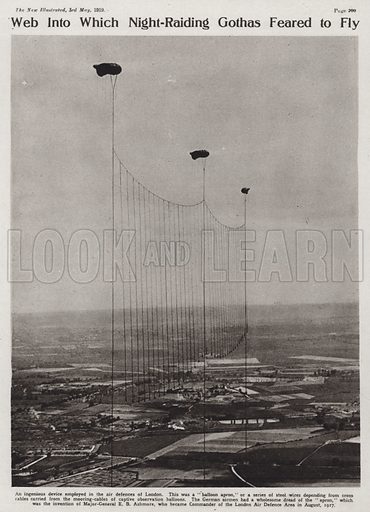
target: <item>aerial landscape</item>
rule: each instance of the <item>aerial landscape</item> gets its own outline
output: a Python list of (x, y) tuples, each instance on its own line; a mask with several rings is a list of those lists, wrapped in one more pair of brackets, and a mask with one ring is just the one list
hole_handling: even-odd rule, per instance
[[(359, 439), (359, 377), (357, 307), (353, 304), (307, 305), (298, 306), (250, 307), (253, 313), (248, 348), (247, 375), (244, 366), (244, 348), (240, 344), (226, 359), (207, 357), (205, 389), (203, 385), (203, 363), (194, 361), (181, 371), (180, 383), (168, 381), (167, 376), (141, 374), (136, 385), (137, 402), (130, 404), (124, 399), (132, 383), (117, 371), (114, 381), (114, 409), (111, 415), (112, 388), (109, 343), (109, 313), (104, 311), (17, 316), (14, 320), (13, 384), (12, 396), (13, 484), (21, 486), (108, 486), (113, 472), (114, 486), (162, 487), (211, 486), (244, 486), (247, 481), (251, 486), (337, 485), (358, 485), (360, 464)], [(150, 400), (139, 402), (146, 384), (152, 391)]]
[(358, 96), (357, 41), (356, 37), (89, 37), (61, 36), (15, 36), (12, 41), (12, 215), (10, 276), (12, 297), (11, 474), (13, 487), (116, 487), (133, 488), (347, 487), (360, 486), (360, 349), (359, 329), (360, 232), (358, 228), (357, 134)]

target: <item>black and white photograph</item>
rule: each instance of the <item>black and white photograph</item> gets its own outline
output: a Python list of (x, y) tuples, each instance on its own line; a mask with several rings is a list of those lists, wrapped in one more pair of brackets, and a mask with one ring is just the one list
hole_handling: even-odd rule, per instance
[(363, 277), (361, 261), (362, 234), (358, 221), (358, 37), (283, 36), (136, 36), (13, 35), (11, 39), (11, 332), (11, 481), (13, 487), (156, 488), (344, 488), (360, 486), (359, 284)]

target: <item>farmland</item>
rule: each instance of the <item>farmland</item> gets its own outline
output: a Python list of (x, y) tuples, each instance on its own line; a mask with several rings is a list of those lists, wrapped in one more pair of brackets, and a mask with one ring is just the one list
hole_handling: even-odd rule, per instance
[[(129, 403), (127, 390), (133, 383), (121, 370), (114, 371), (113, 380), (110, 365), (108, 317), (89, 313), (80, 317), (57, 315), (39, 322), (35, 317), (16, 324), (14, 369), (12, 391), (12, 459), (14, 485), (98, 486), (112, 484), (107, 470), (113, 465), (114, 485), (131, 486), (238, 486), (253, 475), (253, 485), (273, 486), (302, 484), (310, 486), (318, 482), (327, 485), (357, 485), (359, 481), (360, 446), (359, 439), (359, 382), (357, 309), (351, 306), (323, 307), (309, 310), (317, 317), (308, 318), (306, 308), (298, 321), (298, 308), (278, 308), (274, 311), (255, 309), (255, 323), (251, 325), (247, 361), (244, 365), (245, 348), (241, 343), (227, 358), (207, 357), (205, 366), (199, 361), (186, 365), (179, 383), (177, 379), (180, 369), (175, 369), (175, 379), (155, 371), (146, 377), (135, 374), (136, 403)], [(69, 338), (67, 352), (61, 343)], [(119, 362), (122, 352), (118, 352), (115, 359)], [(70, 343), (79, 349), (71, 350)]]

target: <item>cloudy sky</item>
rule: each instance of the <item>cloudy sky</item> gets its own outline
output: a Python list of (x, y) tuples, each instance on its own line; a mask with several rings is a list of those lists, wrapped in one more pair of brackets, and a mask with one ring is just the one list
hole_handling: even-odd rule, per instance
[[(278, 37), (97, 37), (15, 36), (12, 42), (12, 194), (13, 228), (22, 230), (22, 259), (24, 267), (30, 268), (32, 240), (39, 231), (46, 228), (59, 230), (67, 245), (70, 234), (79, 229), (92, 229), (101, 237), (102, 230), (110, 228), (110, 79), (97, 77), (91, 65), (101, 62), (119, 62), (123, 69), (116, 88), (116, 151), (133, 174), (151, 190), (172, 201), (192, 203), (201, 200), (201, 174), (187, 154), (193, 149), (206, 147), (211, 153), (207, 166), (207, 200), (216, 215), (224, 224), (237, 225), (242, 222), (243, 207), (239, 189), (245, 185), (253, 187), (248, 202), (249, 228), (257, 230), (256, 251), (261, 250), (267, 229), (283, 229), (289, 245), (298, 229), (315, 229), (327, 234), (333, 229), (355, 229), (357, 225), (357, 44), (355, 38)], [(109, 306), (109, 286), (99, 279), (88, 285), (76, 285), (65, 275), (57, 284), (46, 285), (36, 282), (13, 285), (13, 305), (15, 311), (33, 311), (102, 308)], [(274, 282), (253, 284), (249, 296), (252, 303), (353, 301), (357, 298), (357, 287), (351, 283), (280, 283)]]

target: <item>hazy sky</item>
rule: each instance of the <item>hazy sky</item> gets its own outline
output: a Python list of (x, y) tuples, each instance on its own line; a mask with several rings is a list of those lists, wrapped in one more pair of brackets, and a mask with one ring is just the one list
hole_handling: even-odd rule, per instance
[[(13, 36), (12, 69), (12, 177), (13, 227), (23, 231), (23, 264), (30, 267), (30, 247), (37, 232), (46, 228), (58, 229), (68, 243), (69, 234), (79, 229), (92, 229), (100, 236), (102, 230), (110, 228), (110, 86), (108, 77), (98, 78), (91, 65), (101, 62), (119, 62), (124, 70), (117, 81), (116, 122), (116, 151), (133, 174), (150, 189), (173, 201), (192, 203), (201, 200), (201, 173), (188, 154), (192, 149), (207, 148), (211, 154), (207, 166), (207, 194), (209, 205), (222, 222), (236, 226), (242, 222), (241, 186), (252, 186), (248, 200), (249, 228), (257, 230), (257, 245), (260, 249), (267, 229), (284, 229), (289, 243), (297, 229), (355, 229), (357, 225), (357, 43), (356, 38), (262, 37), (94, 37)], [(98, 280), (88, 285), (76, 285), (66, 275), (59, 283), (51, 285), (37, 283), (13, 285), (14, 310), (29, 311), (100, 308), (109, 307), (109, 286)], [(251, 285), (250, 302), (322, 302), (356, 300), (357, 287), (350, 283), (271, 283)]]

